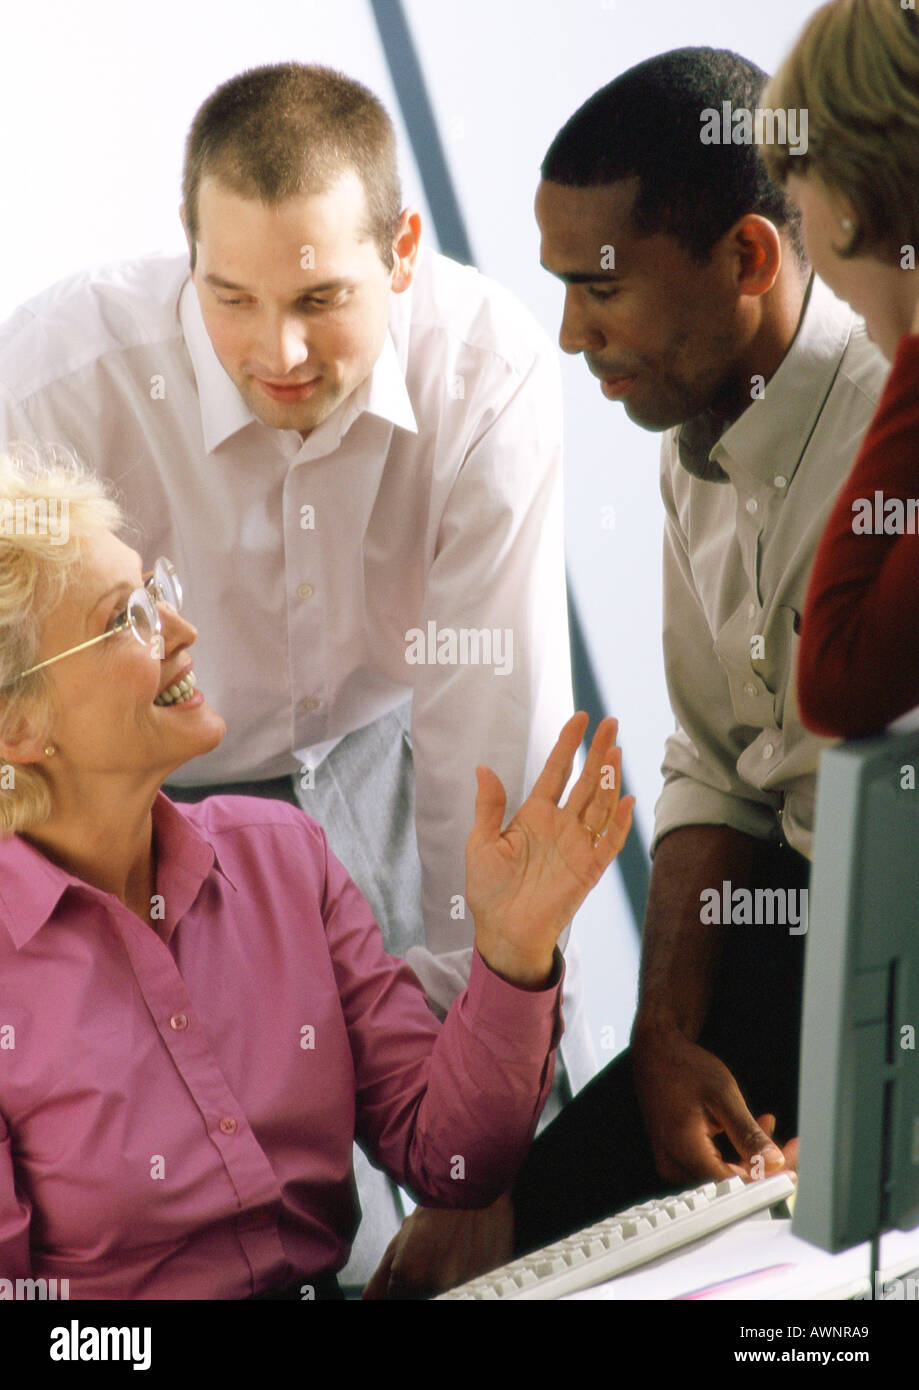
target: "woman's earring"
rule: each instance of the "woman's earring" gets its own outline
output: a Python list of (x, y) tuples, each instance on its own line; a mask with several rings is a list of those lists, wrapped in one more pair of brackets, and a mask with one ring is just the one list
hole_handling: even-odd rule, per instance
[(53, 744), (49, 744), (45, 746), (44, 751), (45, 756), (49, 757), (53, 756), (56, 752), (56, 748)]

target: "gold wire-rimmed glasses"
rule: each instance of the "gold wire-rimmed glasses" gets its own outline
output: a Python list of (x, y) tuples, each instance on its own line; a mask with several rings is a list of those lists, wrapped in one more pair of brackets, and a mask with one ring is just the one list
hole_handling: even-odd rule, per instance
[(129, 628), (136, 639), (162, 657), (162, 643), (156, 639), (161, 638), (162, 626), (158, 605), (162, 602), (169, 604), (177, 612), (181, 610), (183, 591), (174, 564), (163, 556), (155, 562), (153, 570), (145, 579), (144, 586), (136, 589), (131, 593), (125, 608), (115, 619), (106, 632), (33, 666), (15, 678), (19, 680)]

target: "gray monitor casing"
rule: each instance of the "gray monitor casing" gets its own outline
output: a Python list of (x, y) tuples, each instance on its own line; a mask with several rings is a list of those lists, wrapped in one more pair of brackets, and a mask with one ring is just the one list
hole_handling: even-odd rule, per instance
[(846, 1249), (890, 1228), (912, 1229), (919, 1218), (919, 731), (845, 743), (823, 751), (820, 761), (805, 973), (799, 1113), (800, 1171), (793, 1223), (794, 1233), (831, 1252)]

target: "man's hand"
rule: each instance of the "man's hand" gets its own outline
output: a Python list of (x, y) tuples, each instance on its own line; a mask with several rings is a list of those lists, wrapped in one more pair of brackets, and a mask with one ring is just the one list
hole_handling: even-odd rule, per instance
[(476, 944), (483, 959), (496, 973), (524, 988), (543, 988), (550, 975), (557, 938), (623, 845), (630, 827), (634, 797), (619, 800), (621, 753), (615, 745), (616, 721), (606, 718), (598, 725), (582, 772), (563, 807), (559, 804), (587, 726), (587, 714), (577, 713), (566, 724), (529, 796), (502, 833), (507, 796), (497, 775), (489, 768), (477, 768), (478, 787), (475, 821), (466, 845), (466, 898), (475, 923)]
[(442, 1292), (507, 1262), (513, 1256), (513, 1211), (509, 1195), (505, 1194), (487, 1209), (465, 1211), (419, 1208), (408, 1217), (387, 1248), (378, 1267), (363, 1293), (363, 1297), (370, 1300), (420, 1298)]
[[(774, 1174), (785, 1167), (786, 1157), (770, 1138), (775, 1118), (766, 1114), (757, 1121), (752, 1116), (730, 1071), (711, 1053), (686, 1039), (678, 1030), (651, 1031), (638, 1029), (631, 1045), (635, 1080), (659, 1174), (669, 1182), (690, 1185), (704, 1179), (722, 1179), (737, 1175), (748, 1181)], [(725, 1134), (740, 1157), (737, 1164), (724, 1162), (714, 1142), (714, 1135)]]

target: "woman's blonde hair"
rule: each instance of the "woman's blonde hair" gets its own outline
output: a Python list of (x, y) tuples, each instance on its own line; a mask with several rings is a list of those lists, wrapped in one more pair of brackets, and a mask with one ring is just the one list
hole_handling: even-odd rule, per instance
[[(114, 531), (122, 525), (122, 511), (109, 494), (105, 482), (84, 468), (70, 451), (61, 446), (12, 444), (0, 456), (0, 740), (16, 741), (26, 730), (41, 739), (48, 735), (54, 714), (53, 688), (44, 669), (21, 679), (21, 674), (37, 662), (43, 619), (61, 600), (79, 573), (86, 541), (103, 531)], [(0, 838), (38, 826), (51, 815), (50, 787), (40, 764), (17, 764), (15, 760), (0, 767)]]
[(772, 178), (782, 186), (789, 174), (816, 174), (827, 188), (844, 196), (854, 209), (854, 227), (838, 254), (845, 256), (868, 253), (885, 262), (900, 262), (903, 246), (919, 246), (919, 22), (915, 11), (901, 7), (900, 0), (830, 0), (810, 18), (795, 46), (763, 93), (763, 104), (766, 108), (807, 111), (808, 137), (807, 152), (792, 154), (786, 141), (761, 146), (761, 153)]

